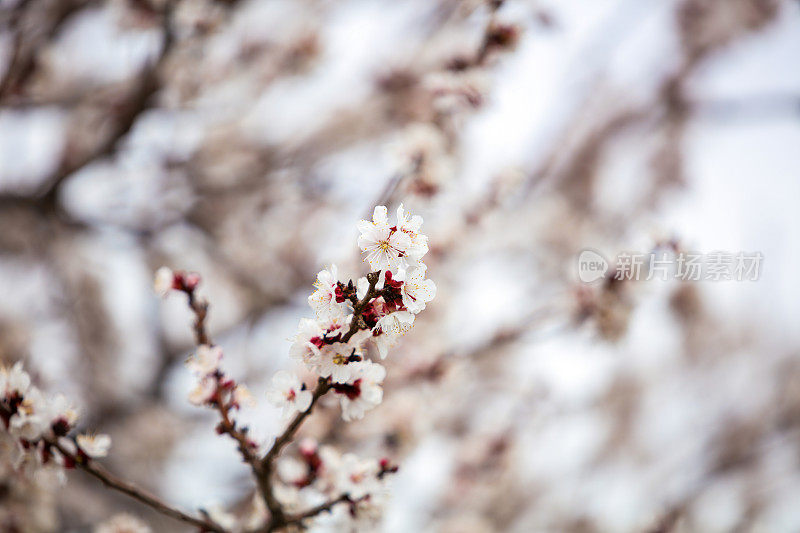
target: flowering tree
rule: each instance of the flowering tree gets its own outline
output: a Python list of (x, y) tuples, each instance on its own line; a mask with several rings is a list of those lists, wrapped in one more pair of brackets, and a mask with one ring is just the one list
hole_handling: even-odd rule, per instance
[[(365, 277), (343, 283), (334, 264), (318, 273), (314, 292), (307, 299), (316, 317), (301, 320), (290, 354), (317, 376), (317, 383), (310, 389), (298, 376), (282, 370), (273, 375), (273, 389), (267, 392), (268, 400), (282, 409), (288, 422), (285, 428), (268, 446), (251, 438), (249, 428), (237, 422), (236, 413), (243, 404), (255, 401), (251, 393), (222, 369), (223, 350), (210, 339), (205, 323), (210, 305), (196, 294), (201, 276), (162, 268), (156, 273), (155, 290), (165, 297), (172, 292), (183, 292), (195, 317), (194, 330), (197, 349), (185, 364), (198, 380), (189, 395), (190, 403), (215, 410), (220, 419), (216, 431), (233, 439), (257, 486), (252, 513), (245, 520), (220, 510), (188, 514), (108, 472), (94, 460), (107, 456), (112, 440), (106, 435), (74, 434), (78, 421), (77, 411), (63, 395), (47, 398), (32, 382), (20, 363), (0, 371), (0, 415), (7, 431), (3, 433), (4, 445), (16, 448), (16, 465), (34, 475), (40, 470), (54, 471), (63, 479), (63, 469), (79, 468), (113, 488), (164, 514), (210, 532), (240, 531), (267, 532), (305, 526), (310, 520), (340, 504), (349, 505), (351, 517), (371, 516), (383, 493), (382, 482), (385, 476), (398, 470), (389, 460), (361, 459), (306, 440), (298, 447), (306, 471), (288, 485), (276, 475), (279, 457), (322, 396), (331, 393), (338, 396), (344, 421), (358, 420), (382, 401), (385, 368), (368, 357), (370, 342), (383, 360), (389, 349), (413, 324), (416, 316), (436, 294), (436, 285), (426, 277), (426, 267), (421, 260), (428, 251), (427, 237), (420, 232), (422, 217), (408, 215), (400, 204), (394, 224), (388, 221), (386, 206), (376, 207), (371, 221), (360, 221), (358, 244), (371, 270)], [(313, 491), (324, 499), (316, 506), (297, 510), (296, 490)]]

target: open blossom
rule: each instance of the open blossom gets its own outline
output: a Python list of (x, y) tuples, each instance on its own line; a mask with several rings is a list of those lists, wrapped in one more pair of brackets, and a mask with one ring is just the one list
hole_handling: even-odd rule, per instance
[(10, 368), (4, 367), (0, 368), (0, 390), (4, 391), (4, 396), (14, 396), (12, 395), (24, 396), (31, 384), (30, 376), (25, 371), (22, 366), (22, 363), (18, 361)]
[(303, 362), (313, 369), (317, 369), (322, 361), (324, 348), (333, 343), (344, 334), (349, 326), (351, 316), (340, 315), (321, 321), (305, 318), (301, 319), (290, 352), (290, 356)]
[(187, 367), (198, 376), (204, 376), (215, 372), (219, 368), (219, 363), (222, 358), (223, 353), (221, 348), (217, 346), (202, 345), (198, 347), (196, 354), (188, 359), (186, 363)]
[(351, 364), (351, 376), (346, 384), (334, 384), (332, 389), (340, 395), (340, 401), (343, 419), (347, 421), (363, 418), (364, 414), (381, 403), (383, 396), (383, 391), (381, 386), (386, 374), (385, 368), (379, 364), (367, 360)]
[(434, 299), (436, 292), (436, 285), (431, 279), (425, 279), (427, 268), (423, 263), (419, 267), (399, 273), (398, 278), (403, 282), (400, 288), (401, 292), (403, 305), (412, 313), (418, 313), (425, 309), (427, 303)]
[(322, 377), (330, 377), (334, 383), (345, 383), (350, 379), (353, 369), (353, 363), (363, 359), (363, 351), (359, 345), (352, 339), (347, 343), (335, 343), (328, 345), (324, 345), (320, 351), (319, 361), (316, 367), (318, 374)]
[(277, 407), (283, 407), (283, 416), (287, 417), (296, 412), (304, 412), (310, 407), (312, 399), (312, 393), (306, 389), (301, 382), (296, 376), (285, 371), (279, 371), (273, 376), (272, 383), (274, 388), (267, 393), (268, 400)]
[(413, 325), (415, 319), (415, 315), (407, 311), (395, 311), (380, 318), (377, 323), (376, 330), (382, 331), (395, 336), (399, 336), (408, 332)]
[(94, 458), (106, 456), (111, 446), (111, 438), (107, 435), (101, 434), (99, 435), (78, 435), (76, 439), (78, 445), (83, 452), (90, 457)]
[(48, 407), (48, 417), (54, 430), (57, 434), (64, 435), (76, 424), (78, 417), (78, 411), (67, 398), (66, 396), (59, 394), (52, 398)]
[(298, 326), (298, 330), (294, 338), (294, 341), (290, 349), (290, 356), (296, 359), (300, 360), (309, 365), (313, 365), (318, 362), (320, 351), (326, 331), (320, 325), (315, 319), (302, 318)]
[(407, 252), (408, 256), (418, 263), (429, 250), (427, 236), (419, 232), (423, 222), (422, 216), (406, 214), (402, 202), (398, 207), (396, 215), (397, 217), (397, 229), (407, 235), (411, 241), (411, 245)]
[(217, 380), (208, 374), (200, 379), (193, 389), (190, 392), (188, 398), (190, 402), (194, 405), (200, 406), (204, 405), (212, 400), (216, 394), (217, 390)]
[(378, 480), (379, 466), (378, 462), (373, 459), (363, 459), (353, 454), (348, 453), (342, 456), (340, 463), (337, 465), (336, 482), (338, 489), (343, 493), (349, 494), (352, 499), (358, 499), (368, 494), (376, 492), (380, 489), (380, 481)]
[(338, 272), (336, 265), (332, 265), (327, 269), (323, 270), (318, 273), (314, 286), (317, 290), (308, 297), (309, 304), (319, 318), (332, 318), (341, 315), (343, 312), (342, 304), (343, 300), (337, 302)]
[(233, 401), (236, 406), (240, 406), (245, 405), (250, 406), (254, 406), (256, 402), (252, 394), (248, 388), (245, 385), (239, 384), (234, 387), (233, 393)]
[(364, 255), (364, 260), (368, 262), (373, 271), (391, 269), (408, 266), (408, 253), (412, 246), (412, 239), (404, 232), (398, 231), (396, 227), (390, 227), (387, 217), (387, 209), (383, 206), (377, 206), (374, 210), (372, 221), (361, 220), (358, 224), (358, 228), (361, 234), (358, 240), (358, 244)]
[(9, 430), (12, 435), (30, 441), (40, 438), (50, 425), (46, 400), (42, 393), (36, 387), (30, 387), (25, 393), (24, 397), (17, 407), (16, 412), (10, 419)]
[(330, 446), (324, 446), (319, 449), (319, 457), (324, 466), (322, 470), (322, 479), (328, 491), (338, 493), (346, 493), (354, 500), (379, 492), (381, 488), (380, 475), (381, 469), (380, 464), (377, 460), (370, 458), (362, 458), (350, 453), (342, 455), (334, 448)]

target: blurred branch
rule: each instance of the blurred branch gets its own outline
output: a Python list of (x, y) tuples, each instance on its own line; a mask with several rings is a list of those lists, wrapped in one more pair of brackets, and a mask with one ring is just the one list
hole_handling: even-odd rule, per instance
[[(102, 158), (113, 154), (119, 142), (132, 128), (138, 118), (150, 105), (151, 98), (160, 88), (159, 72), (174, 42), (174, 35), (172, 27), (172, 16), (173, 2), (166, 2), (162, 16), (163, 38), (161, 50), (156, 60), (144, 67), (138, 76), (138, 82), (123, 104), (115, 108), (111, 115), (113, 120), (110, 133), (97, 145), (92, 149), (80, 154), (72, 154), (66, 148), (59, 164), (53, 172), (42, 180), (42, 184), (31, 194), (7, 193), (0, 195), (0, 207), (5, 203), (13, 203), (17, 200), (34, 197), (36, 203), (42, 205), (48, 210), (54, 210), (58, 187), (75, 172)], [(63, 16), (58, 19), (60, 23), (79, 6), (84, 6), (83, 2), (73, 3), (65, 2), (63, 6), (71, 6), (72, 10), (63, 9)], [(18, 70), (20, 66), (15, 69), (10, 67), (9, 71)]]
[(280, 503), (275, 496), (271, 484), (271, 478), (274, 471), (274, 464), (281, 451), (293, 438), (300, 426), (311, 413), (318, 400), (332, 388), (327, 378), (319, 378), (317, 386), (313, 392), (312, 401), (307, 410), (297, 413), (294, 418), (280, 436), (278, 436), (270, 449), (261, 461), (259, 476), (259, 485), (262, 491), (262, 495), (270, 512), (270, 519), (264, 531), (273, 531), (289, 524), (288, 520)]
[(122, 493), (144, 504), (162, 514), (183, 522), (197, 527), (204, 531), (220, 533), (225, 533), (226, 530), (209, 520), (195, 517), (187, 514), (171, 506), (155, 496), (115, 476), (93, 461), (84, 458), (79, 455), (73, 453), (55, 439), (47, 442), (58, 450), (61, 454), (79, 468), (99, 480), (106, 486)]
[(8, 23), (11, 28), (17, 28), (14, 38), (10, 62), (0, 81), (0, 106), (7, 104), (7, 98), (21, 89), (31, 76), (35, 73), (38, 54), (56, 35), (70, 17), (85, 7), (91, 4), (93, 0), (61, 0), (49, 3), (50, 13), (46, 22), (37, 24), (35, 30), (31, 30), (28, 35), (23, 31), (21, 23), (28, 11), (32, 0), (22, 0), (12, 9)]

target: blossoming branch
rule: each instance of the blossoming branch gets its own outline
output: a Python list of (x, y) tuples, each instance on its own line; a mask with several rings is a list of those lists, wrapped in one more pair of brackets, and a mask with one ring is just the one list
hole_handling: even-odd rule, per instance
[(198, 516), (185, 513), (109, 473), (93, 461), (106, 455), (111, 444), (109, 436), (80, 434), (71, 438), (78, 415), (63, 396), (46, 399), (19, 364), (0, 372), (0, 416), (18, 454), (18, 468), (53, 468), (63, 475), (63, 469), (78, 467), (115, 489), (168, 516), (198, 527), (202, 531), (233, 532), (268, 532), (308, 526), (312, 519), (341, 505), (348, 507), (348, 521), (374, 518), (385, 496), (384, 477), (398, 468), (387, 459), (362, 459), (306, 439), (298, 447), (300, 461), (280, 456), (321, 398), (329, 393), (337, 396), (345, 422), (360, 418), (382, 402), (385, 367), (369, 358), (372, 352), (385, 360), (391, 347), (412, 327), (416, 317), (435, 296), (436, 288), (422, 260), (428, 250), (427, 237), (421, 233), (422, 217), (408, 215), (400, 204), (394, 223), (390, 223), (386, 207), (376, 206), (371, 221), (360, 221), (358, 245), (371, 272), (356, 280), (340, 281), (335, 264), (318, 273), (314, 292), (307, 298), (315, 317), (301, 319), (289, 354), (317, 377), (311, 388), (298, 375), (282, 370), (274, 375), (267, 399), (282, 410), (287, 426), (268, 446), (251, 438), (249, 428), (240, 424), (236, 414), (242, 405), (255, 402), (251, 392), (222, 369), (223, 350), (212, 341), (205, 327), (209, 304), (197, 295), (200, 275), (162, 268), (156, 273), (155, 290), (164, 297), (175, 291), (186, 295), (193, 314), (197, 349), (185, 364), (197, 379), (188, 401), (214, 410), (218, 416), (217, 433), (233, 439), (244, 462), (250, 467), (257, 488), (249, 514), (238, 517), (219, 509), (201, 510)]

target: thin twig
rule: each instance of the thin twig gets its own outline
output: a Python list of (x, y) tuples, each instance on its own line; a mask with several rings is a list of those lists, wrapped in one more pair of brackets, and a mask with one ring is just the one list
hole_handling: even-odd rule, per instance
[(334, 506), (340, 503), (356, 503), (364, 500), (366, 496), (353, 500), (350, 498), (349, 494), (345, 493), (336, 498), (330, 500), (298, 514), (287, 517), (285, 524), (286, 525), (298, 524), (306, 519), (314, 517), (322, 513), (322, 512), (331, 511)]
[(261, 461), (259, 485), (263, 492), (263, 497), (271, 515), (270, 521), (267, 527), (267, 531), (275, 530), (286, 525), (286, 516), (280, 503), (275, 496), (271, 484), (271, 477), (274, 470), (275, 461), (283, 449), (292, 439), (302, 423), (311, 413), (318, 400), (330, 390), (331, 386), (327, 378), (319, 378), (317, 386), (313, 392), (311, 404), (307, 410), (297, 414), (281, 435), (277, 437), (274, 443)]
[[(230, 403), (226, 404), (219, 399), (214, 406), (222, 418), (218, 427), (221, 434), (227, 434), (237, 442), (237, 447), (244, 461), (249, 465), (265, 504), (269, 507), (269, 502), (271, 490), (268, 484), (268, 476), (264, 476), (262, 470), (262, 463), (254, 452), (254, 447), (245, 430), (238, 427), (235, 420), (231, 419), (229, 412), (231, 407)], [(197, 297), (194, 289), (185, 290), (188, 297), (188, 304), (195, 316), (193, 327), (197, 346), (203, 345), (212, 346), (212, 341), (207, 331), (205, 322), (208, 315), (208, 302)], [(219, 377), (217, 384), (219, 388)]]
[(155, 496), (115, 476), (93, 461), (85, 459), (78, 455), (72, 453), (56, 440), (46, 440), (49, 444), (59, 450), (59, 452), (75, 464), (79, 468), (102, 482), (106, 486), (118, 491), (152, 508), (160, 513), (175, 519), (198, 527), (205, 531), (220, 533), (226, 533), (225, 529), (208, 520), (192, 516), (178, 509), (171, 506)]

